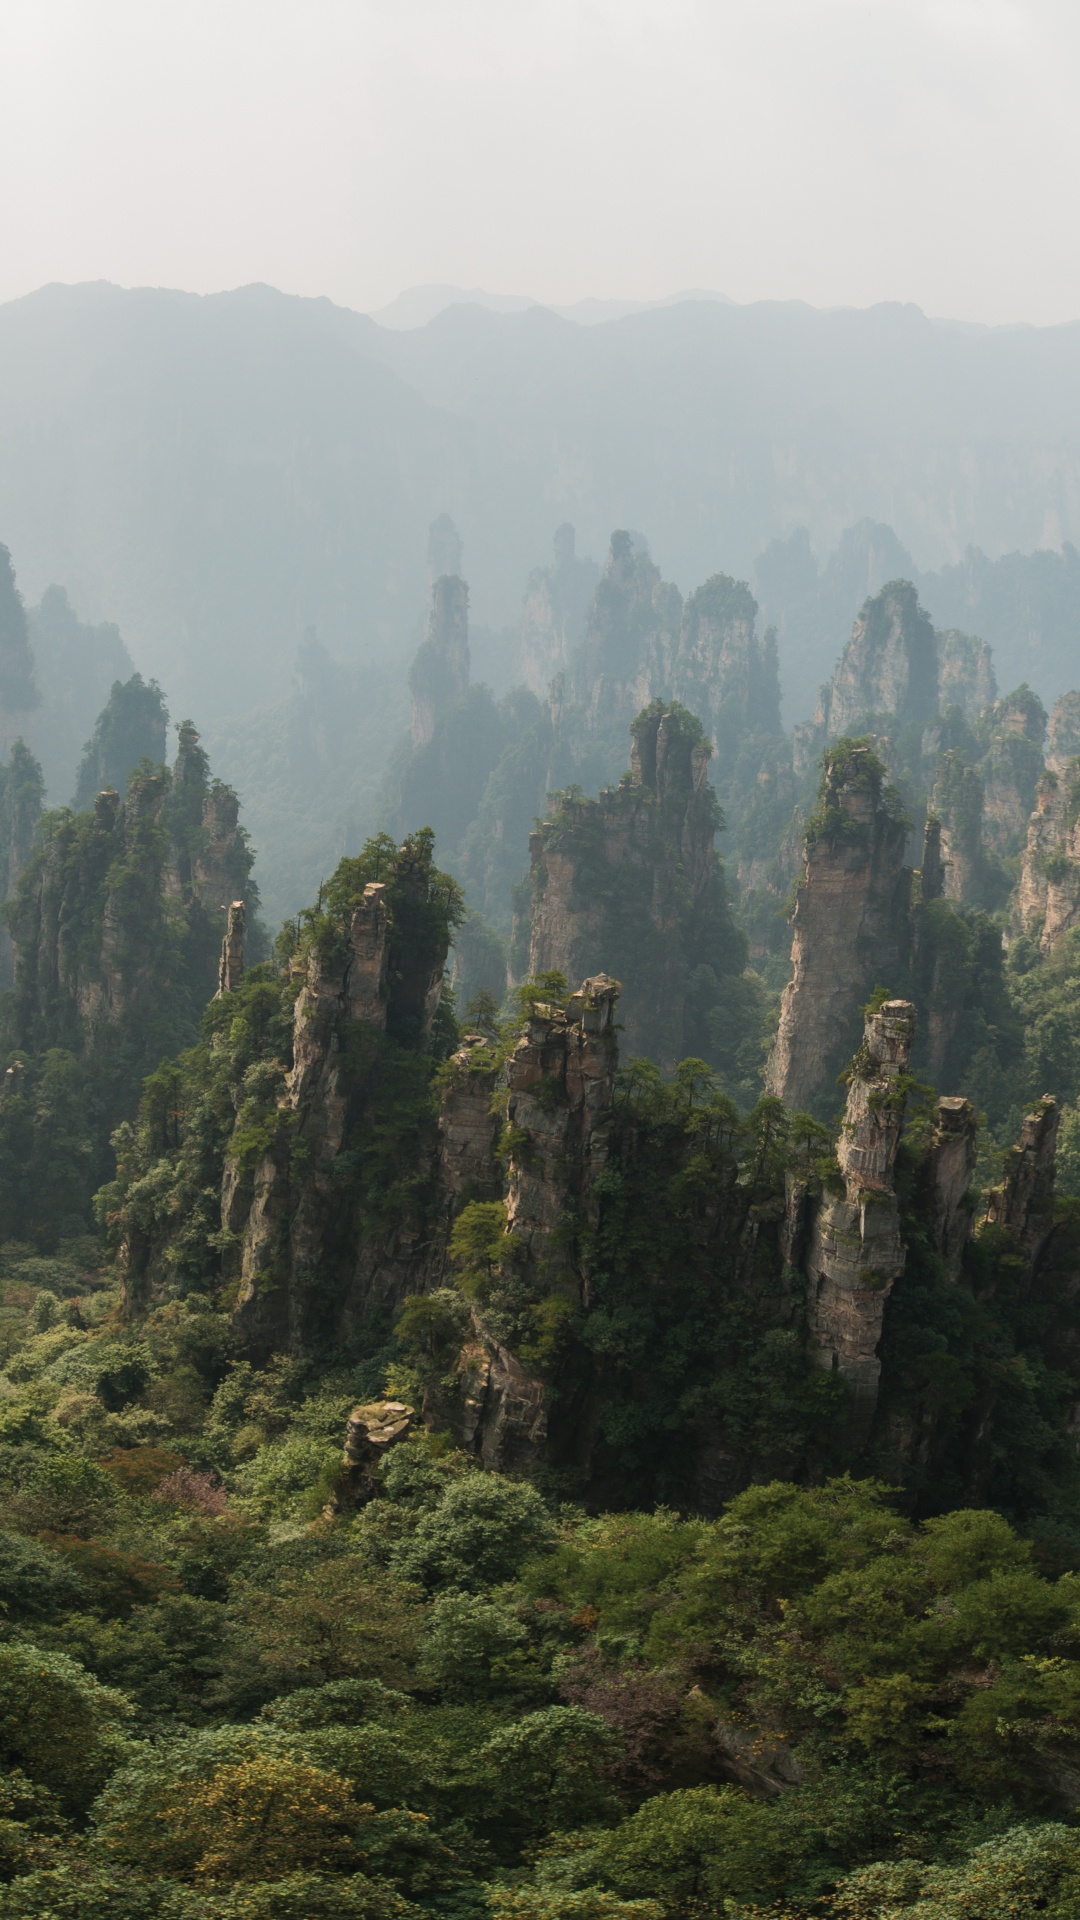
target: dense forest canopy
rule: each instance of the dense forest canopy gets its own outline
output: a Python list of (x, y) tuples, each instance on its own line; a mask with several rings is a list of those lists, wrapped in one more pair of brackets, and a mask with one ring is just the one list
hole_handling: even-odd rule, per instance
[[(857, 528), (823, 569), (796, 537), (762, 557), (766, 591), (718, 571), (683, 596), (633, 530), (615, 529), (603, 567), (579, 555), (568, 524), (528, 579), (517, 632), (475, 626), (458, 528), (444, 512), (429, 530), (430, 612), (406, 675), (374, 682), (306, 635), (294, 692), (223, 735), (170, 724), (165, 690), (133, 668), (116, 628), (85, 625), (55, 588), (27, 612), (10, 566), (0, 569), (2, 977), (0, 1139), (0, 1915), (79, 1920), (671, 1920), (967, 1920), (1076, 1912), (1080, 1895), (1080, 693), (1042, 680), (1000, 693), (1001, 651), (939, 606), (882, 528)], [(783, 635), (829, 624), (847, 595), (830, 677), (794, 731), (782, 721)], [(1006, 621), (1047, 572), (1038, 555), (992, 579), (970, 555), (965, 578)], [(222, 737), (252, 777), (270, 935), (237, 789), (215, 774)], [(1070, 552), (1053, 575), (1072, 608)], [(502, 684), (476, 675), (502, 649)]]

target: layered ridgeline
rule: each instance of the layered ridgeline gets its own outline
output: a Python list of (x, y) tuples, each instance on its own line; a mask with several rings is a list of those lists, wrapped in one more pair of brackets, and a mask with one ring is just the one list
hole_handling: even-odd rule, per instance
[[(3, 1146), (3, 1237), (52, 1241), (85, 1228), (89, 1201), (112, 1165), (108, 1135), (119, 1120), (133, 1113), (146, 1072), (196, 1038), (203, 1007), (218, 985), (219, 956), (230, 906), (257, 908), (250, 851), (232, 790), (213, 778), (194, 726), (184, 722), (172, 769), (142, 759), (129, 773), (124, 792), (106, 785), (86, 811), (56, 810), (37, 818), (42, 786), (27, 755), (15, 751), (5, 773), (4, 799), (11, 795), (10, 896), (4, 912), (14, 954), (12, 989), (4, 1012), (7, 1070), (0, 1112)], [(158, 695), (140, 684), (133, 717), (128, 688), (117, 687), (86, 752), (91, 772), (124, 764), (149, 727), (154, 745), (164, 746), (165, 718)], [(23, 815), (15, 813), (16, 792), (23, 793)]]

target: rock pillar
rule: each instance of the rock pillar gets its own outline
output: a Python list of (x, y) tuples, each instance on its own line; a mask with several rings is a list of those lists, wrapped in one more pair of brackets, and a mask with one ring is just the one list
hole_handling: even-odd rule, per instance
[(854, 1391), (856, 1437), (865, 1438), (876, 1402), (880, 1369), (878, 1350), (886, 1300), (905, 1263), (893, 1177), (905, 1106), (904, 1083), (915, 1032), (915, 1010), (909, 1002), (892, 1000), (867, 1017), (863, 1043), (850, 1069), (847, 1104), (837, 1152), (843, 1194), (825, 1193), (812, 1222), (807, 1251), (811, 1348), (819, 1364), (840, 1373)]
[(217, 997), (236, 990), (243, 978), (244, 966), (245, 905), (242, 899), (232, 902), (228, 910), (227, 928), (222, 944), (219, 968)]
[(1004, 1228), (1033, 1269), (1047, 1242), (1053, 1223), (1056, 1141), (1060, 1115), (1055, 1098), (1044, 1094), (1037, 1108), (1025, 1117), (1018, 1143), (1005, 1154), (1002, 1184), (990, 1193), (986, 1219)]

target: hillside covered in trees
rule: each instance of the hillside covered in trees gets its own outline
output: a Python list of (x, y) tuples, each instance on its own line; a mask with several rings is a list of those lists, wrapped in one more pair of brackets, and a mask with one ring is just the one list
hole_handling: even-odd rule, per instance
[[(123, 643), (47, 600), (28, 617), (9, 571), (0, 578), (0, 877), (6, 892), (0, 1166), (0, 1917), (164, 1920), (968, 1920), (1077, 1912), (1080, 1886), (1080, 693), (1001, 692), (986, 638), (930, 618), (919, 581), (896, 576), (863, 595), (812, 718), (784, 728), (777, 642), (748, 583), (716, 573), (683, 598), (633, 533), (614, 533), (603, 569), (579, 556), (568, 528), (529, 582), (519, 638), (522, 678), (497, 692), (473, 673), (491, 638), (474, 627), (454, 528), (431, 528), (431, 617), (410, 669), (411, 723), (354, 813), (348, 844), (316, 871), (305, 904), (264, 928), (240, 803), (188, 720), (171, 740), (163, 690), (122, 668), (95, 692), (59, 807), (34, 750), (56, 713), (41, 626), (99, 665)], [(245, 736), (285, 820), (307, 765), (346, 766), (350, 742), (313, 724), (319, 675), (347, 701), (314, 642), (284, 733)]]

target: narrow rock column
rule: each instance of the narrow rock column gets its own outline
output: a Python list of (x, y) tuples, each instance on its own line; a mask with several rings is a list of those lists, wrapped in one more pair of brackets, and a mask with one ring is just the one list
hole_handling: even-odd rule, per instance
[(228, 910), (227, 928), (222, 944), (219, 968), (217, 997), (236, 990), (243, 979), (244, 966), (245, 905), (242, 899), (232, 902)]
[(905, 1105), (902, 1077), (907, 1072), (915, 1029), (915, 1009), (908, 1001), (890, 1001), (867, 1017), (863, 1043), (851, 1068), (847, 1104), (837, 1154), (844, 1195), (824, 1194), (812, 1222), (807, 1253), (811, 1352), (821, 1366), (839, 1372), (850, 1384), (855, 1395), (854, 1437), (866, 1437), (876, 1402), (880, 1369), (878, 1349), (886, 1301), (905, 1262), (893, 1176)]
[(933, 1244), (944, 1257), (951, 1276), (955, 1279), (959, 1273), (965, 1246), (970, 1234), (974, 1209), (971, 1188), (976, 1161), (977, 1141), (977, 1113), (970, 1101), (959, 1097), (943, 1097), (938, 1101), (936, 1134), (930, 1160), (934, 1213)]
[(1060, 1114), (1054, 1097), (1044, 1094), (1037, 1108), (1025, 1117), (1018, 1143), (1006, 1153), (1002, 1184), (989, 1194), (987, 1222), (1003, 1227), (1034, 1268), (1052, 1230), (1057, 1136)]
[(866, 746), (827, 751), (818, 809), (807, 833), (804, 874), (793, 919), (792, 978), (783, 993), (777, 1036), (767, 1070), (767, 1089), (790, 1107), (826, 1115), (834, 1097), (836, 1075), (850, 1054), (858, 1033), (858, 1007), (879, 984), (906, 977), (910, 951), (910, 871), (904, 864), (906, 829), (884, 785), (880, 763)]

